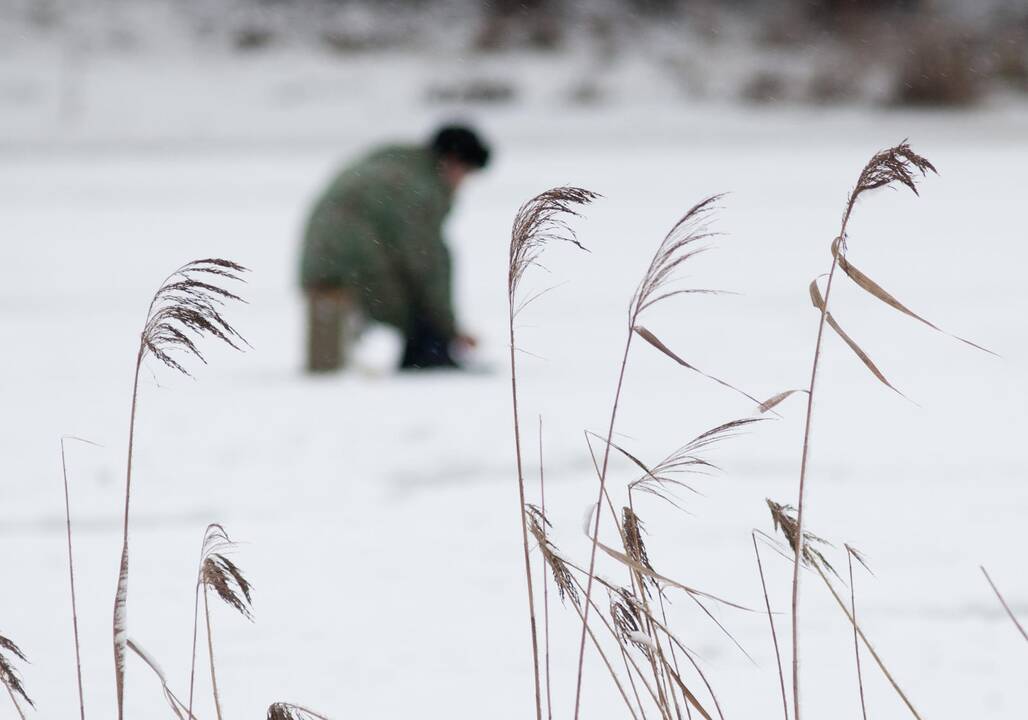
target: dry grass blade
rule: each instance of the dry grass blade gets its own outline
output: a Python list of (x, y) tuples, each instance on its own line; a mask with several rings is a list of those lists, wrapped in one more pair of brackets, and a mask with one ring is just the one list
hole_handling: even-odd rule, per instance
[(637, 325), (632, 329), (648, 343), (660, 351), (680, 365), (709, 379), (716, 383), (745, 397), (758, 405), (762, 404), (760, 400), (737, 387), (723, 380), (700, 369), (686, 361), (673, 351), (650, 331), (644, 327)]
[(861, 347), (845, 332), (831, 314), (825, 310), (825, 302), (818, 287), (817, 278), (810, 283), (810, 295), (814, 307), (823, 312), (827, 323), (846, 344), (876, 378), (885, 385), (903, 397), (903, 393), (893, 386)]
[(329, 720), (327, 717), (302, 706), (289, 703), (277, 702), (269, 706), (266, 720)]
[(601, 542), (596, 542), (597, 547), (609, 556), (615, 560), (643, 575), (662, 584), (680, 589), (694, 598), (702, 597), (739, 610), (752, 611), (752, 609), (717, 596), (680, 583), (653, 570), (625, 554), (614, 549)]
[(838, 262), (839, 267), (861, 288), (887, 305), (916, 320), (934, 330), (979, 350), (996, 356), (996, 353), (975, 343), (948, 332), (939, 327), (922, 316), (914, 312), (850, 262), (841, 250), (842, 244), (838, 238), (832, 244), (832, 251)]
[[(34, 703), (27, 694), (19, 674), (14, 665), (14, 660), (8, 654), (17, 660), (27, 663), (27, 659), (22, 650), (11, 640), (0, 634), (0, 680), (6, 687), (11, 694), (12, 699), (17, 707), (17, 702), (15, 695), (21, 696), (30, 706), (35, 707)], [(19, 715), (22, 710), (18, 709)]]
[(913, 705), (911, 701), (899, 686), (897, 682), (885, 665), (884, 662), (870, 642), (828, 577), (821, 566), (815, 564), (814, 568), (817, 573), (831, 593), (836, 602), (854, 628), (857, 634), (887, 680), (902, 701), (917, 720), (922, 720), (922, 717)]
[(990, 577), (984, 566), (980, 566), (984, 576), (1006, 612), (1024, 639), (1028, 642), (1028, 633), (1016, 617), (1010, 607), (1001, 593)]
[(166, 676), (161, 668), (153, 658), (136, 643), (131, 639), (126, 639), (126, 649), (133, 651), (159, 678), (165, 698), (173, 712), (181, 720), (197, 720), (177, 697), (169, 687)]
[(799, 389), (793, 389), (781, 392), (760, 403), (759, 408), (759, 413), (765, 413), (772, 409), (796, 393), (808, 393), (809, 391), (803, 387)]
[(565, 241), (585, 250), (578, 241), (575, 233), (566, 220), (567, 216), (578, 217), (576, 206), (587, 204), (601, 196), (591, 191), (577, 187), (563, 186), (550, 189), (525, 202), (518, 211), (513, 222), (509, 254), (508, 294), (512, 305), (523, 275), (528, 268), (537, 263), (539, 256), (546, 244), (552, 241)]

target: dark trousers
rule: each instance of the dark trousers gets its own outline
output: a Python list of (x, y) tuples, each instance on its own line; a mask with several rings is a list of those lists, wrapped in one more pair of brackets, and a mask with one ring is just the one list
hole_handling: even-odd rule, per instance
[(415, 320), (413, 325), (407, 333), (404, 352), (400, 367), (407, 370), (439, 368), (457, 368), (457, 364), (450, 355), (449, 347), (451, 339), (438, 333), (428, 324), (420, 320)]

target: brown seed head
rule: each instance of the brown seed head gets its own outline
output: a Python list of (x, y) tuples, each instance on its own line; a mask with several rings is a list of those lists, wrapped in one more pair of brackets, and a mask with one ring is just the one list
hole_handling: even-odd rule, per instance
[(246, 268), (228, 260), (210, 258), (191, 262), (176, 270), (155, 293), (141, 337), (140, 358), (151, 355), (167, 366), (186, 375), (191, 375), (174, 355), (180, 352), (206, 362), (196, 343), (201, 338), (208, 335), (219, 339), (235, 349), (239, 349), (247, 342), (222, 316), (221, 311), (227, 301), (245, 302), (240, 297), (216, 284), (215, 280), (224, 279), (242, 282), (241, 273), (246, 272)]
[(247, 581), (239, 567), (225, 556), (224, 551), (231, 549), (233, 544), (222, 526), (217, 524), (208, 525), (204, 539), (200, 571), (200, 582), (207, 588), (213, 589), (223, 601), (248, 619), (252, 620), (252, 585)]
[[(795, 515), (796, 509), (790, 505), (781, 505), (767, 498), (767, 503), (771, 513), (775, 529), (781, 531), (793, 553), (796, 553), (798, 538), (798, 523)], [(831, 545), (827, 541), (807, 531), (803, 532), (804, 540), (802, 558), (807, 566), (819, 567), (832, 573), (838, 575), (835, 570), (820, 551), (814, 546), (818, 544)]]
[(35, 707), (34, 703), (27, 695), (18, 672), (14, 666), (13, 661), (7, 654), (13, 655), (15, 659), (26, 662), (26, 657), (19, 647), (7, 637), (0, 635), (0, 681), (13, 693), (21, 696), (30, 706)]
[(546, 564), (550, 567), (553, 578), (562, 602), (568, 597), (576, 607), (579, 607), (580, 599), (571, 571), (555, 546), (549, 540), (545, 529), (552, 526), (540, 509), (536, 505), (526, 504), (525, 511), (530, 533), (534, 538)]

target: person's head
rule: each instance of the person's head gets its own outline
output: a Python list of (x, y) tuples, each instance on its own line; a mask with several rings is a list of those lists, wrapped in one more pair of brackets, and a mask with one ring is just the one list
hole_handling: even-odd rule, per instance
[(484, 168), (488, 163), (490, 152), (489, 148), (471, 128), (458, 125), (446, 125), (437, 130), (430, 143), (430, 147), (437, 160), (440, 174), (447, 186), (453, 191), (457, 189), (467, 174)]

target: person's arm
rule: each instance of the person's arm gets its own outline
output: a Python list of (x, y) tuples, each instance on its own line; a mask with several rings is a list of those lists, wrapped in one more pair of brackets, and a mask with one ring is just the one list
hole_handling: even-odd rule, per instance
[(452, 301), (452, 264), (450, 252), (442, 236), (441, 228), (447, 208), (431, 195), (417, 195), (400, 215), (394, 255), (399, 271), (408, 292), (408, 301), (412, 312), (416, 313), (429, 322), (435, 331), (445, 338), (452, 339), (456, 337), (457, 331)]

